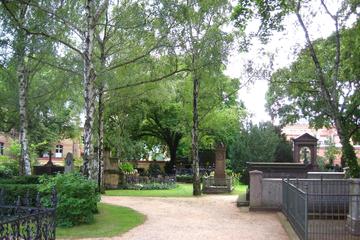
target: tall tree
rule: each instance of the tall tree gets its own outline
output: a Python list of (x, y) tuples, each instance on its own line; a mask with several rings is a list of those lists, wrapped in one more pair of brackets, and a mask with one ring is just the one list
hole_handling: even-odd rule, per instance
[[(350, 168), (350, 174), (354, 177), (359, 176), (360, 170), (354, 150), (353, 146), (350, 142), (351, 138), (356, 138), (360, 135), (359, 124), (360, 115), (358, 109), (360, 105), (359, 84), (358, 60), (360, 56), (359, 52), (356, 47), (359, 42), (359, 37), (360, 24), (356, 23), (352, 29), (340, 29), (327, 39), (322, 39), (315, 41), (310, 41), (305, 25), (303, 28), (307, 36), (308, 45), (299, 55), (297, 60), (288, 68), (278, 70), (272, 77), (269, 90), (267, 94), (267, 105), (271, 114), (276, 115), (282, 118), (283, 122), (293, 122), (300, 118), (307, 118), (314, 127), (319, 128), (324, 126), (328, 127), (333, 126), (336, 128), (342, 147), (342, 165), (347, 164)], [(302, 19), (299, 12), (297, 12), (298, 18)], [(308, 63), (312, 61), (313, 65)]]
[[(304, 116), (310, 118), (310, 122), (317, 127), (333, 125), (337, 130), (343, 148), (343, 162), (347, 162), (350, 169), (350, 175), (355, 177), (360, 175), (360, 170), (353, 147), (350, 143), (351, 136), (358, 136), (358, 95), (356, 90), (359, 84), (357, 80), (356, 71), (345, 71), (347, 67), (355, 69), (348, 64), (348, 60), (352, 61), (352, 54), (345, 50), (347, 46), (353, 46), (356, 41), (352, 42), (346, 35), (344, 30), (353, 20), (358, 21), (358, 15), (359, 1), (345, 0), (330, 3), (324, 0), (314, 1), (299, 0), (293, 1), (278, 0), (274, 1), (250, 1), (240, 0), (238, 5), (235, 9), (234, 17), (238, 26), (242, 28), (246, 26), (246, 20), (250, 19), (255, 16), (259, 17), (261, 21), (260, 36), (265, 36), (266, 40), (272, 29), (282, 29), (284, 17), (290, 14), (294, 14), (305, 37), (306, 49), (299, 55), (308, 57), (307, 61), (303, 61), (304, 67), (310, 70), (306, 74), (294, 76), (290, 73), (298, 69), (284, 70), (280, 71), (273, 76), (272, 85), (276, 86), (275, 79), (279, 80), (279, 86), (292, 88), (288, 95), (283, 91), (285, 99), (276, 94), (271, 95), (280, 97), (278, 102), (270, 98), (269, 103), (276, 103), (280, 106), (277, 114), (281, 116), (296, 117), (295, 113), (300, 113)], [(334, 32), (332, 37), (326, 40), (327, 44), (319, 44), (312, 38), (311, 29), (308, 24), (315, 21), (315, 11), (324, 14), (329, 22), (333, 23)], [(296, 104), (286, 104), (288, 100), (298, 103)], [(315, 4), (321, 6), (314, 11)], [(282, 80), (287, 83), (281, 85)], [(298, 81), (298, 86), (294, 87)], [(274, 88), (269, 91), (274, 91)]]
[[(6, 33), (4, 38), (8, 38), (9, 45), (4, 46), (13, 50), (13, 55), (11, 56), (7, 66), (10, 70), (8, 73), (11, 77), (11, 64), (16, 72), (13, 77), (17, 79), (18, 99), (19, 127), (18, 125), (19, 135), (19, 139), (21, 146), (21, 151), (19, 173), (21, 175), (30, 175), (31, 171), (29, 149), (29, 139), (28, 130), (29, 120), (28, 115), (29, 111), (28, 107), (29, 103), (29, 90), (31, 80), (39, 69), (39, 61), (35, 61), (31, 58), (35, 56), (44, 54), (44, 49), (47, 51), (51, 51), (51, 46), (49, 47), (48, 43), (39, 37), (30, 35), (24, 28), (35, 26), (36, 16), (37, 12), (27, 4), (10, 3), (6, 1), (1, 1), (2, 25)], [(38, 25), (42, 25), (44, 23), (39, 20)], [(10, 38), (7, 36), (13, 36)]]
[(231, 7), (228, 1), (200, 1), (189, 0), (185, 1), (176, 1), (174, 2), (162, 1), (163, 6), (168, 9), (168, 15), (170, 19), (175, 19), (178, 24), (172, 31), (177, 41), (175, 51), (178, 51), (184, 58), (184, 62), (189, 72), (192, 83), (193, 102), (192, 107), (192, 142), (191, 144), (194, 179), (193, 192), (194, 195), (201, 195), (201, 190), (199, 170), (199, 158), (198, 154), (199, 148), (199, 138), (198, 134), (199, 126), (199, 113), (198, 111), (200, 83), (203, 81), (204, 75), (214, 72), (220, 72), (224, 62), (227, 58), (230, 43), (232, 39), (229, 34), (225, 33), (222, 28), (227, 22)]

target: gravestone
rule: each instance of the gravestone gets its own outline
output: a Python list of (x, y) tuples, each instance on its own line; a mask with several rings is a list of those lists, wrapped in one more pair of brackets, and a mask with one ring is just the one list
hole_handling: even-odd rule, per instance
[(218, 185), (226, 185), (226, 175), (225, 171), (226, 167), (226, 148), (224, 144), (221, 143), (217, 145), (215, 153), (216, 156), (215, 161), (215, 184)]
[(206, 175), (203, 179), (203, 192), (207, 194), (211, 194), (226, 193), (231, 192), (233, 188), (232, 185), (232, 181), (231, 177), (227, 176), (225, 171), (226, 169), (226, 149), (225, 145), (221, 143), (217, 145), (215, 152), (215, 172), (214, 176), (210, 176), (206, 177)]
[(74, 170), (74, 165), (73, 154), (69, 152), (68, 152), (65, 159), (65, 163), (64, 164), (65, 168), (64, 172), (66, 173), (71, 172)]

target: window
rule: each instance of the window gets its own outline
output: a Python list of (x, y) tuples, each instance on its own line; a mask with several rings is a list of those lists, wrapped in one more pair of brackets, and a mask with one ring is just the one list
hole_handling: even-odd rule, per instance
[(2, 142), (0, 142), (0, 155), (4, 155), (4, 143)]
[(63, 145), (56, 145), (55, 153), (55, 157), (57, 158), (61, 158), (63, 155)]

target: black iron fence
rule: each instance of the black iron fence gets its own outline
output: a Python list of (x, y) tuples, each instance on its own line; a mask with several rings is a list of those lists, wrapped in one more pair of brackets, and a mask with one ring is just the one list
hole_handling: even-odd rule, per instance
[(4, 191), (1, 191), (0, 196), (0, 239), (18, 240), (22, 239), (29, 240), (51, 240), (56, 238), (55, 234), (56, 224), (55, 216), (57, 199), (55, 190), (52, 192), (51, 203), (51, 207), (47, 208), (43, 207), (40, 202), (40, 197), (38, 193), (35, 206), (29, 206), (30, 200), (28, 197), (18, 198), (15, 204), (9, 204), (4, 202)]
[(282, 210), (297, 233), (300, 239), (309, 240), (360, 240), (360, 220), (359, 216), (360, 208), (360, 195), (351, 194), (348, 180), (326, 180), (320, 179), (316, 180), (302, 179), (283, 179), (283, 199)]

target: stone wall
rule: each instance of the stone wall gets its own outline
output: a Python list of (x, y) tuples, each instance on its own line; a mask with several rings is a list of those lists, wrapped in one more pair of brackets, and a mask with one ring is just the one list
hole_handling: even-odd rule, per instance
[[(256, 170), (250, 172), (250, 210), (280, 210), (282, 205), (282, 178), (264, 178), (261, 171)], [(292, 179), (297, 186), (301, 189), (306, 189), (309, 194), (313, 193), (332, 194), (334, 195), (339, 194), (344, 195), (349, 194), (349, 181), (345, 179), (331, 179), (331, 174), (328, 174), (326, 179)], [(339, 177), (339, 174), (335, 173), (334, 172), (333, 177), (335, 178)], [(313, 176), (318, 176), (318, 173), (309, 175)], [(311, 204), (311, 197), (309, 197), (309, 204)]]

